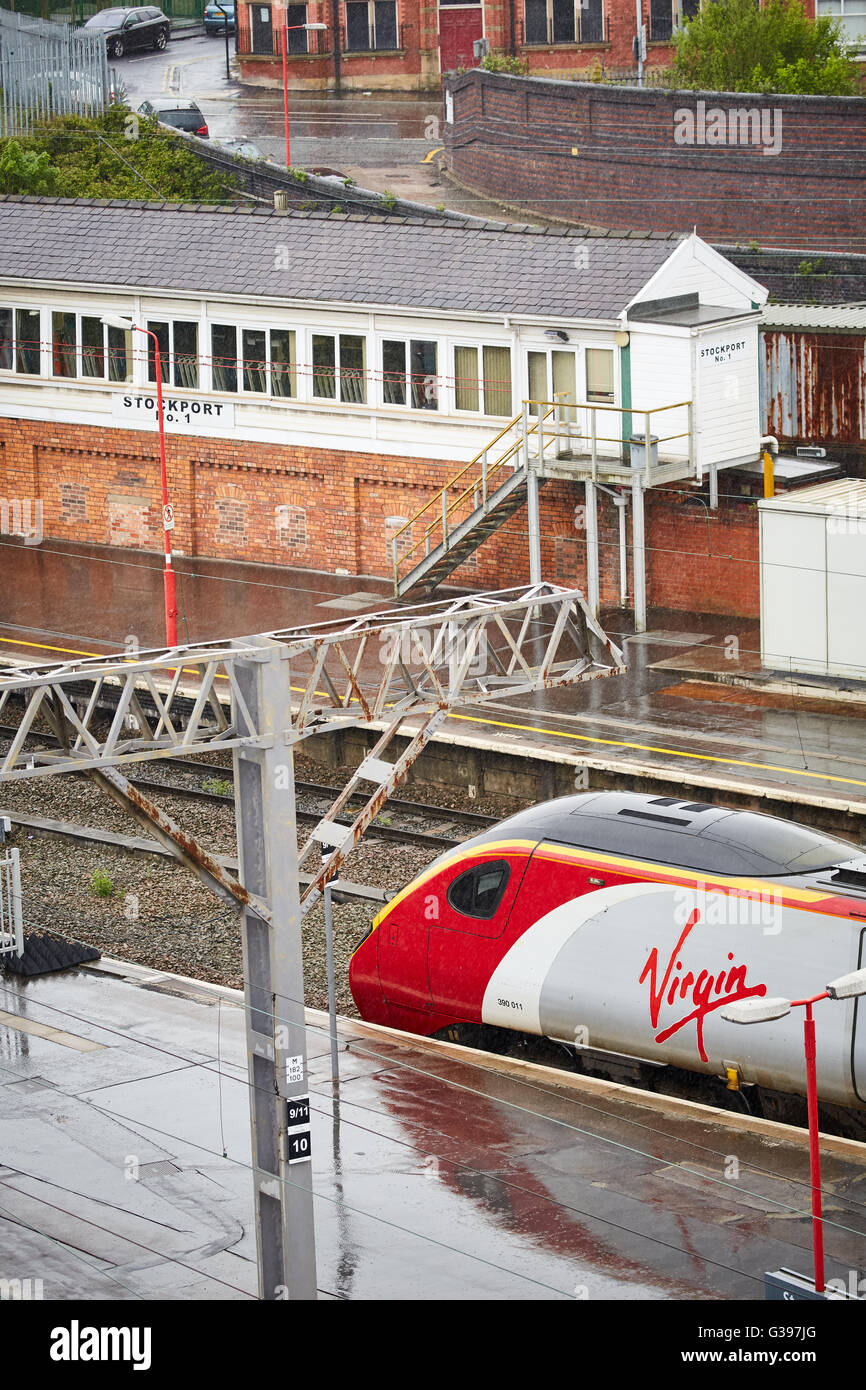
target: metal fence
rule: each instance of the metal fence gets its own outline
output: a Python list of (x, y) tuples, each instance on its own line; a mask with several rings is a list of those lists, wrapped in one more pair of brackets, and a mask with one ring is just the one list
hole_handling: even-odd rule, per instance
[[(14, 11), (22, 15), (76, 25), (81, 25), (94, 14), (111, 6), (112, 0), (14, 0)], [(163, 12), (172, 19), (201, 21), (206, 0), (157, 0)], [(11, 8), (5, 0), (6, 8)]]
[(35, 125), (57, 116), (70, 115), (96, 117), (104, 111), (109, 102), (110, 86), (105, 37), (101, 32), (87, 32), (0, 9), (0, 137), (29, 133)]
[(0, 857), (0, 956), (11, 954), (21, 955), (23, 951), (23, 922), (19, 851), (13, 848)]

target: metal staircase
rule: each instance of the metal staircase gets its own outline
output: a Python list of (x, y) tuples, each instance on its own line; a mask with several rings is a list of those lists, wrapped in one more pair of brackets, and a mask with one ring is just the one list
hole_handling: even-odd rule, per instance
[[(558, 401), (541, 408), (539, 415), (530, 415), (526, 406), (468, 463), (393, 535), (391, 542), (395, 597), (401, 598), (420, 588), (432, 590), (469, 558), (480, 545), (527, 502), (530, 483), (530, 469), (543, 463), (546, 444), (561, 437), (558, 431), (548, 434), (543, 424), (562, 409)], [(424, 527), (419, 538), (413, 539), (414, 528), (419, 521)], [(546, 479), (538, 472), (539, 487)]]

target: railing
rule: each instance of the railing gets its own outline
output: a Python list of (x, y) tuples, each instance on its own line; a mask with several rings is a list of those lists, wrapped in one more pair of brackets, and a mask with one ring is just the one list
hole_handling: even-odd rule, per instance
[[(545, 464), (555, 463), (559, 469), (567, 469), (576, 481), (606, 479), (632, 483), (640, 477), (647, 488), (670, 476), (670, 465), (699, 470), (696, 459), (693, 402), (685, 401), (646, 410), (595, 402), (574, 402), (564, 393), (557, 393), (553, 401), (525, 400), (519, 413), (499, 433), (390, 537), (395, 590), (406, 573), (439, 546), (446, 552), (455, 531), (477, 511), (480, 519), (487, 514), (488, 500), (504, 480), (506, 465), (525, 474), (533, 463), (543, 475)], [(663, 434), (657, 418), (669, 411), (686, 411), (686, 428)], [(637, 444), (643, 443), (644, 459), (640, 469), (623, 456), (630, 446), (626, 430)], [(616, 435), (605, 434), (605, 417), (618, 415), (622, 422)], [(490, 456), (499, 443), (514, 430), (517, 435), (491, 463)], [(411, 539), (417, 522), (426, 521), (420, 537)], [(555, 445), (552, 459), (544, 454), (551, 444)], [(534, 453), (529, 452), (532, 439), (537, 444)], [(685, 440), (679, 448), (664, 448)], [(458, 496), (448, 500), (456, 487)]]
[(23, 951), (23, 921), (20, 874), (19, 849), (12, 848), (0, 856), (0, 956), (11, 954), (21, 955)]
[[(450, 538), (456, 528), (482, 506), (486, 508), (490, 496), (505, 479), (505, 467), (521, 455), (513, 466), (513, 471), (526, 468), (529, 434), (537, 435), (544, 422), (558, 407), (558, 402), (546, 403), (546, 412), (527, 425), (527, 406), (496, 434), (494, 438), (390, 537), (395, 587), (399, 584), (402, 569), (411, 568), (420, 560), (420, 556), (408, 563), (423, 546), (425, 556), (440, 543), (447, 551)], [(489, 457), (497, 444), (516, 428), (519, 434), (492, 463)], [(418, 540), (410, 541), (415, 523), (428, 515), (432, 515)], [(449, 501), (449, 494), (456, 487), (461, 488), (454, 501)], [(408, 533), (408, 543), (400, 544), (400, 537)], [(541, 449), (543, 454), (545, 432), (541, 430)]]
[(29, 133), (35, 124), (62, 115), (98, 116), (105, 110), (109, 100), (109, 75), (104, 34), (98, 31), (74, 30), (67, 24), (54, 24), (0, 9), (0, 137)]
[[(633, 479), (637, 471), (630, 461), (623, 461), (622, 456), (629, 446), (626, 429), (637, 444), (644, 440), (645, 460), (642, 470), (645, 486), (653, 486), (659, 469), (666, 464), (695, 462), (693, 405), (690, 400), (646, 410), (597, 402), (573, 403), (558, 402), (553, 431), (545, 431), (545, 437), (568, 442), (568, 450), (558, 449), (558, 457), (564, 457), (575, 467), (575, 476), (597, 478), (600, 471)], [(667, 434), (655, 433), (660, 427), (652, 421), (666, 412), (684, 410), (687, 414), (686, 429)], [(614, 414), (621, 418), (620, 430), (613, 437), (599, 432), (599, 413), (603, 429), (605, 415)], [(684, 448), (668, 452), (668, 459), (663, 459), (663, 447), (678, 440), (687, 441)], [(544, 409), (548, 402), (524, 402), (524, 409)], [(647, 439), (653, 442), (647, 450)], [(653, 455), (659, 462), (653, 464)]]

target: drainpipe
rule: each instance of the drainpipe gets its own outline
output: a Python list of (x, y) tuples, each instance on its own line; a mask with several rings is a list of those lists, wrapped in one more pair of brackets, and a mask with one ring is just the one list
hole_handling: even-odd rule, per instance
[(334, 56), (334, 89), (337, 94), (341, 94), (341, 61), (339, 20), (340, 16), (339, 0), (332, 0), (332, 13)]
[(617, 508), (618, 515), (619, 537), (620, 585), (620, 608), (627, 608), (627, 553), (626, 530), (626, 517), (627, 497), (625, 493), (617, 492), (614, 496), (614, 503)]
[(516, 56), (516, 31), (515, 8), (515, 0), (509, 0), (510, 43), (509, 50), (511, 56)]

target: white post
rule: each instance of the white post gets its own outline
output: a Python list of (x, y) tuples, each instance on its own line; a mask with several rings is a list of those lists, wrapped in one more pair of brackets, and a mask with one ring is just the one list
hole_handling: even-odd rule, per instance
[(597, 491), (595, 483), (589, 479), (585, 479), (585, 504), (587, 587), (587, 600), (592, 616), (598, 618), (600, 601), (599, 586), (599, 568), (597, 506)]
[(618, 515), (619, 539), (620, 587), (620, 606), (625, 608), (627, 604), (628, 587), (627, 564), (626, 515), (626, 508), (627, 502), (625, 494), (620, 494), (616, 502)]
[(527, 501), (529, 536), (529, 554), (530, 584), (539, 584), (542, 578), (541, 569), (540, 528), (538, 488), (538, 475), (536, 469), (529, 467), (527, 471)]
[(637, 476), (634, 480), (632, 487), (633, 513), (633, 573), (635, 628), (636, 632), (646, 631), (646, 583), (645, 560), (644, 503), (642, 478)]

